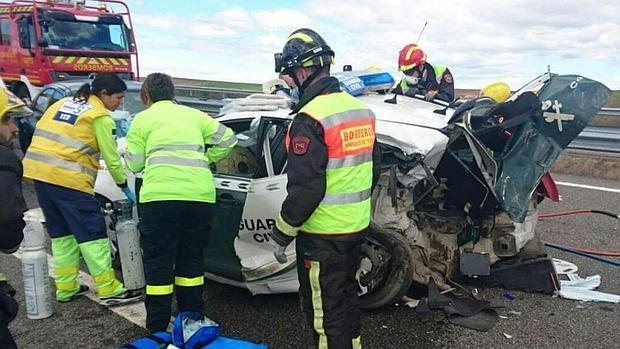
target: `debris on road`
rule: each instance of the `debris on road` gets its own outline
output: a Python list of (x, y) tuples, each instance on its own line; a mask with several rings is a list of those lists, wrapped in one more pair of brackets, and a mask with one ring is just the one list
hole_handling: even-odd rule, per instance
[(498, 320), (498, 314), (488, 301), (483, 301), (472, 299), (465, 299), (459, 298), (449, 295), (441, 294), (433, 279), (431, 279), (428, 285), (428, 297), (421, 299), (416, 309), (417, 314), (424, 319), (430, 317), (433, 311), (443, 311), (448, 321), (453, 324), (483, 332), (487, 331), (494, 327)]
[(584, 279), (577, 274), (578, 267), (572, 263), (558, 259), (553, 259), (554, 266), (559, 276), (565, 275), (569, 280), (560, 280), (560, 290), (556, 291), (561, 298), (583, 301), (595, 301), (616, 303), (620, 303), (620, 295), (605, 293), (594, 290), (600, 286), (601, 279), (600, 275), (589, 276)]
[(506, 300), (510, 301), (514, 301), (516, 298), (509, 292), (507, 292), (503, 294), (503, 296)]

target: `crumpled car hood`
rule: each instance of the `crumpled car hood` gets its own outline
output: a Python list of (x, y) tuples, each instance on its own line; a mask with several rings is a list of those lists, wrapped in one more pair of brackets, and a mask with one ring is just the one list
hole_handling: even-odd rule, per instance
[(425, 164), (432, 168), (436, 167), (446, 148), (448, 138), (441, 130), (445, 128), (453, 110), (448, 108), (446, 115), (434, 113), (433, 110), (443, 109), (440, 105), (434, 104), (411, 98), (401, 96), (397, 97), (397, 105), (383, 102), (390, 96), (382, 95), (365, 95), (359, 97), (374, 113), (376, 117), (376, 136), (378, 141), (401, 149), (405, 155), (419, 154), (423, 156)]

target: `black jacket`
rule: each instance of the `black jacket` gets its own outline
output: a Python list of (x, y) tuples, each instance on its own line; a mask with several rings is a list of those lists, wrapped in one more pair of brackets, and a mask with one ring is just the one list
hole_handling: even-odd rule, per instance
[[(287, 189), (288, 194), (282, 205), (281, 215), (287, 223), (296, 227), (301, 226), (311, 215), (324, 197), (326, 188), (326, 169), (328, 158), (327, 146), (324, 142), (324, 133), (321, 125), (304, 113), (299, 113), (294, 117), (290, 130), (290, 141), (288, 153), (287, 176), (288, 180)], [(298, 103), (293, 109), (292, 114), (297, 113), (300, 109), (317, 96), (341, 91), (338, 80), (332, 77), (325, 77), (305, 90)], [(373, 183), (376, 183), (380, 165), (380, 151), (375, 140), (375, 145), (373, 153)], [(302, 155), (300, 151), (295, 152), (293, 148), (296, 139), (307, 145)]]
[(15, 153), (5, 145), (0, 144), (0, 194), (0, 228), (0, 252), (12, 253), (18, 247), (23, 237), (22, 231), (24, 224), (22, 218), (23, 214), (27, 209), (23, 195), (21, 182), (23, 174), (23, 168), (19, 159)]
[(426, 78), (427, 79), (421, 80), (414, 86), (407, 84), (410, 88), (403, 92), (400, 82), (393, 92), (397, 94), (412, 96), (416, 94), (425, 95), (428, 91), (435, 90), (439, 91), (435, 98), (443, 101), (450, 102), (454, 100), (455, 91), (454, 90), (454, 82), (452, 74), (448, 68), (446, 68), (438, 84), (434, 69), (431, 64), (425, 62)]

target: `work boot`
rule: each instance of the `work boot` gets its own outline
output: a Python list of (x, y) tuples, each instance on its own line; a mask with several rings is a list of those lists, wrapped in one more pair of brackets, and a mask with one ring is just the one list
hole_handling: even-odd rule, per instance
[(120, 294), (105, 298), (101, 298), (99, 304), (107, 307), (125, 304), (141, 301), (143, 297), (142, 291), (138, 290), (128, 290)]
[(67, 299), (57, 299), (59, 303), (60, 302), (63, 303), (68, 302), (76, 298), (77, 297), (85, 294), (90, 290), (88, 286), (84, 285), (80, 285), (80, 287), (78, 291)]

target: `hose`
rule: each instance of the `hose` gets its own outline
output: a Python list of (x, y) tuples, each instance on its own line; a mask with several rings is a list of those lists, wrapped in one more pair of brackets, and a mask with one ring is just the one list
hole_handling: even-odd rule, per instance
[(545, 242), (544, 245), (553, 248), (566, 252), (572, 253), (578, 255), (596, 260), (605, 263), (620, 267), (620, 262), (617, 262), (613, 260), (603, 258), (590, 254), (582, 252), (556, 244)]
[(539, 214), (539, 218), (548, 218), (564, 216), (586, 213), (591, 213), (604, 215), (620, 220), (620, 215), (611, 212), (599, 210), (585, 209), (579, 209), (577, 210), (565, 211), (555, 212), (551, 212), (543, 213)]
[[(596, 256), (616, 257), (620, 257), (620, 252), (612, 251), (600, 251), (588, 249), (563, 246), (551, 243), (545, 242), (545, 246), (551, 247), (556, 249), (594, 259), (599, 261), (617, 266), (620, 266), (620, 263), (607, 259), (598, 257)], [(601, 210), (585, 209), (543, 213), (539, 214), (539, 218), (548, 218), (565, 216), (577, 214), (589, 213), (605, 215), (616, 219), (620, 220), (620, 215), (610, 212)]]

